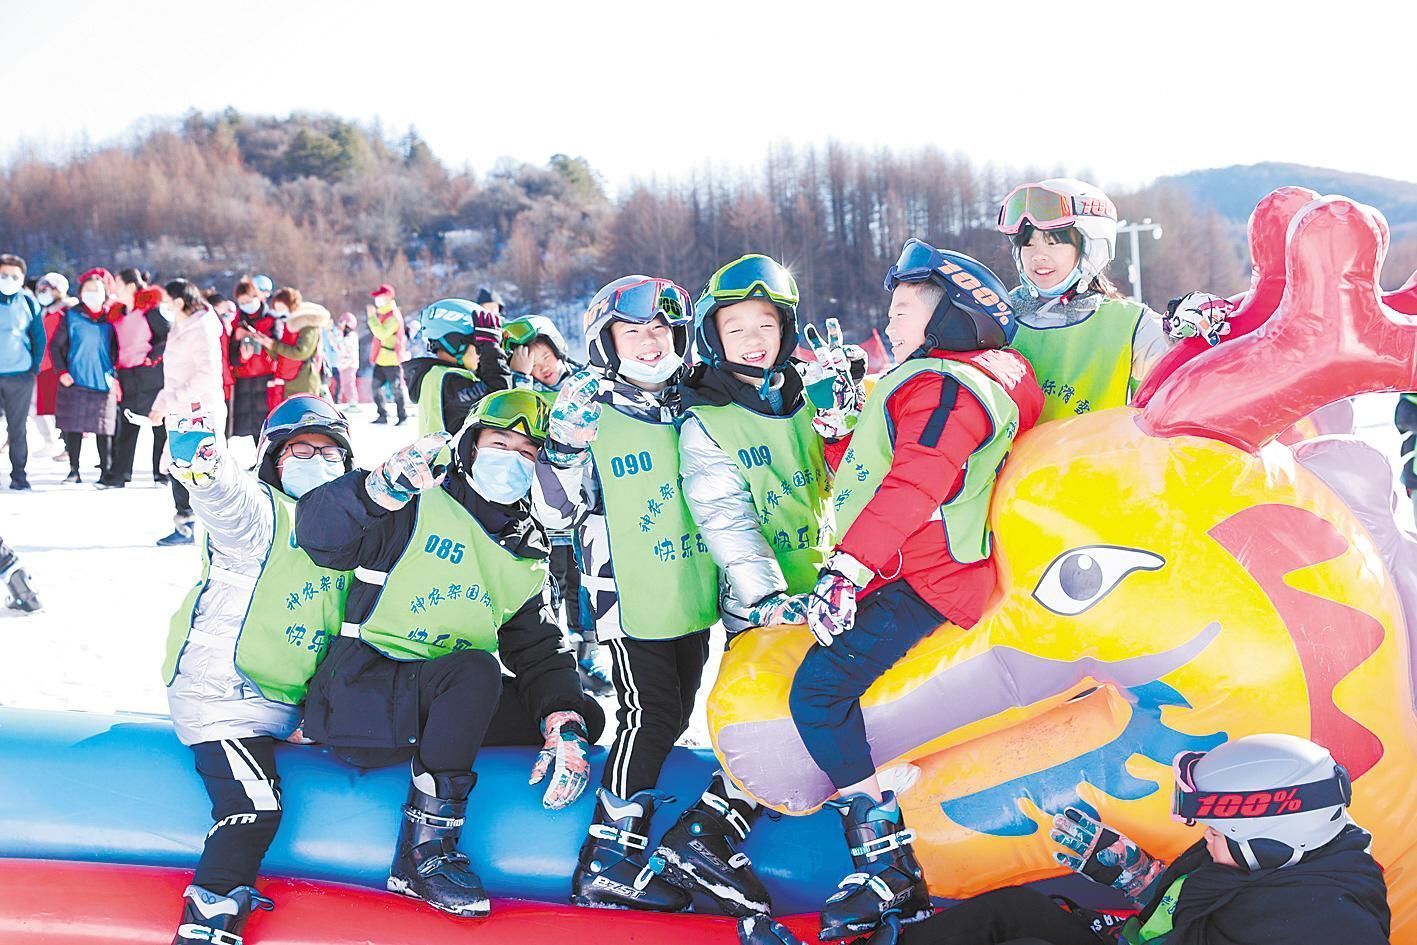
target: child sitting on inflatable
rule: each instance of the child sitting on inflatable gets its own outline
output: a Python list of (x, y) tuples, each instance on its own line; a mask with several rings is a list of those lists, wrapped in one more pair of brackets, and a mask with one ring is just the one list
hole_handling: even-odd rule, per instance
[[(349, 572), (318, 566), (294, 541), (296, 499), (353, 468), (347, 423), (335, 407), (314, 395), (295, 395), (273, 410), (262, 427), (255, 477), (243, 473), (225, 453), (220, 437), (201, 415), (167, 418), (171, 473), (189, 489), (193, 511), (206, 530), (202, 577), (172, 617), (163, 672), (177, 738), (190, 748), (211, 801), (215, 824), (207, 836), (193, 881), (184, 894), (184, 913), (174, 943), (241, 942), (241, 931), (253, 907), (273, 907), (253, 889), (260, 866), (281, 820), (281, 796), (274, 747), (296, 731), (308, 680), (342, 623)], [(292, 596), (301, 603), (294, 612), (286, 606)]]
[[(1063, 847), (1056, 859), (1093, 881), (1116, 888), (1142, 911), (1122, 924), (1024, 887), (1002, 888), (949, 908), (899, 936), (900, 945), (999, 945), (1010, 942), (1050, 945), (1289, 945), (1300, 942), (1384, 945), (1389, 941), (1390, 917), (1383, 871), (1368, 852), (1372, 838), (1345, 813), (1352, 796), (1347, 773), (1322, 746), (1293, 735), (1265, 734), (1236, 739), (1207, 752), (1186, 752), (1176, 758), (1177, 785), (1172, 816), (1207, 826), (1203, 838), (1168, 865), (1151, 857), (1133, 842), (1072, 807), (1055, 818), (1051, 838)], [(796, 940), (779, 925), (760, 920), (739, 928), (744, 945), (790, 945)], [(895, 943), (895, 935), (881, 932), (870, 945)]]
[(411, 360), (408, 365), (410, 394), (418, 404), (420, 436), (442, 431), (453, 437), (461, 430), (469, 412), (488, 392), (507, 389), (511, 386), (509, 373), (498, 340), (499, 317), (487, 312), (469, 300), (450, 298), (431, 303), (419, 313), (422, 340), (429, 354)]
[[(339, 758), (365, 768), (411, 761), (412, 778), (387, 887), (457, 916), (483, 916), (491, 912), (489, 896), (457, 845), (476, 775), (471, 770), (482, 745), (544, 745), (530, 783), (542, 782), (555, 762), (542, 803), (549, 809), (565, 808), (579, 796), (588, 780), (587, 746), (603, 729), (603, 711), (583, 693), (550, 606), (546, 577), (547, 538), (531, 513), (529, 495), (536, 452), (546, 437), (548, 408), (542, 399), (527, 391), (497, 391), (478, 403), (453, 447), (450, 468), (435, 464), (450, 440), (446, 433), (433, 433), (402, 449), (372, 472), (357, 471), (304, 496), (296, 512), (302, 543), (315, 562), (354, 570), (345, 620), (310, 688), (305, 734), (335, 748)], [(516, 677), (503, 677), (498, 657)]]
[(586, 312), (585, 329), (590, 366), (567, 381), (557, 397), (538, 478), (552, 528), (578, 524), (582, 560), (583, 603), (591, 608), (582, 623), (593, 621), (597, 639), (611, 651), (617, 702), (618, 730), (606, 764), (596, 811), (571, 881), (573, 905), (679, 912), (689, 904), (689, 895), (667, 883), (649, 863), (648, 830), (654, 810), (666, 795), (654, 790), (669, 751), (687, 727), (709, 651), (708, 628), (717, 620), (717, 569), (689, 512), (680, 488), (678, 428), (681, 408), (675, 381), (687, 355), (692, 304), (687, 292), (670, 280), (636, 275), (613, 280), (596, 294)]
[(893, 792), (880, 790), (865, 733), (859, 697), (888, 669), (945, 621), (965, 630), (976, 623), (997, 583), (986, 516), (995, 480), (1016, 436), (1035, 424), (1043, 399), (1025, 358), (1006, 347), (1013, 334), (1014, 320), (999, 279), (977, 260), (910, 239), (884, 281), (892, 296), (887, 333), (899, 364), (876, 384), (849, 439), (833, 444), (827, 455), (836, 467), (833, 500), (840, 539), (810, 594), (807, 618), (818, 643), (808, 651), (792, 682), (789, 706), (807, 751), (840, 792), (830, 804), (841, 813), (855, 868), (821, 911), (823, 941), (870, 932), (888, 913), (908, 922), (928, 915), (931, 907), (923, 872), (910, 849), (911, 838)]
[[(813, 428), (814, 412), (804, 396), (803, 379), (790, 360), (796, 345), (798, 288), (790, 272), (766, 255), (746, 255), (726, 265), (712, 275), (695, 304), (694, 343), (699, 362), (682, 381), (682, 399), (687, 416), (680, 429), (679, 447), (683, 494), (720, 573), (719, 609), (730, 639), (752, 627), (806, 623), (805, 595), (814, 585), (830, 541), (829, 483), (822, 438)], [(737, 916), (771, 912), (766, 889), (739, 848), (761, 808), (719, 770), (702, 796), (665, 835), (656, 853), (666, 863), (662, 876), (713, 910)]]

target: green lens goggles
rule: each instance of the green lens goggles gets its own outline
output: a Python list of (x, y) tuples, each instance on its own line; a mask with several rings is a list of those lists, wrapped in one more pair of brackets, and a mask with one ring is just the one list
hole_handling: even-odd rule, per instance
[(469, 421), (479, 426), (503, 430), (519, 430), (537, 443), (545, 442), (549, 431), (550, 408), (546, 400), (535, 392), (524, 389), (514, 389), (493, 392), (484, 397), (473, 410)]
[(528, 345), (535, 340), (539, 333), (536, 327), (527, 316), (503, 323), (503, 344), (507, 349)]
[(723, 267), (713, 274), (695, 307), (703, 315), (715, 304), (739, 301), (750, 298), (764, 298), (776, 305), (795, 310), (800, 298), (798, 288), (790, 272), (775, 260), (759, 254), (745, 255)]

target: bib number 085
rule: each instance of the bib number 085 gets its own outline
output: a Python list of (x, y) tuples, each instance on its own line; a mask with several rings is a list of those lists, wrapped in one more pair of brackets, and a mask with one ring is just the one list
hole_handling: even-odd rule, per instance
[(458, 564), (462, 562), (466, 544), (460, 542), (454, 543), (450, 538), (442, 538), (435, 534), (431, 534), (426, 541), (424, 551), (437, 557), (449, 561), (453, 564)]

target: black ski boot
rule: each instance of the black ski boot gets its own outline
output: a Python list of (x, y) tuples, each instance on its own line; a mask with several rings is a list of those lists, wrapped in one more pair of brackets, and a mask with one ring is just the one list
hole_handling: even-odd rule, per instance
[(598, 792), (596, 813), (580, 852), (578, 865), (572, 877), (572, 904), (587, 907), (634, 909), (667, 912), (681, 912), (689, 905), (689, 895), (665, 882), (658, 874), (664, 864), (655, 857), (646, 857), (648, 830), (655, 806), (674, 799), (658, 791), (643, 790), (623, 800), (603, 789)]
[(224, 896), (197, 885), (189, 885), (184, 892), (183, 918), (171, 945), (243, 945), (242, 930), (251, 912), (256, 909), (271, 911), (275, 903), (261, 895), (251, 886), (237, 887)]
[(28, 573), (19, 566), (17, 556), (0, 539), (0, 593), (4, 594), (6, 607), (28, 613), (39, 611), (41, 606), (37, 595), (30, 586)]
[[(807, 945), (789, 929), (767, 916), (740, 918), (738, 926), (739, 945)], [(899, 918), (893, 913), (884, 918), (881, 925), (866, 939), (857, 941), (856, 945), (897, 945), (900, 929)]]
[(845, 833), (855, 870), (839, 883), (839, 891), (828, 899), (821, 913), (820, 941), (831, 941), (865, 934), (877, 928), (891, 915), (906, 923), (922, 920), (930, 915), (932, 909), (923, 871), (910, 848), (915, 832), (904, 827), (901, 810), (894, 793), (887, 790), (879, 805), (867, 794), (855, 794), (827, 802), (843, 816)]
[(480, 917), (490, 914), (491, 903), (480, 879), (470, 867), (468, 858), (456, 849), (465, 820), (467, 797), (476, 778), (471, 772), (433, 773), (423, 771), (415, 759), (413, 766), (413, 776), (398, 839), (396, 855), (386, 884), (389, 891), (424, 901), (438, 910), (459, 916)]
[(691, 894), (695, 912), (714, 912), (737, 917), (771, 914), (768, 892), (753, 870), (749, 858), (738, 850), (738, 844), (745, 840), (761, 809), (720, 771), (716, 772), (708, 789), (697, 803), (685, 810), (673, 827), (665, 833), (654, 855), (665, 863), (662, 875), (665, 881)]

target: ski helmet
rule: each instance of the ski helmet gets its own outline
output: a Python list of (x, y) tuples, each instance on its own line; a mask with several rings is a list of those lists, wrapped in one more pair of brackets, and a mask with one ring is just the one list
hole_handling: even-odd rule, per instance
[(1003, 282), (984, 264), (965, 254), (938, 249), (919, 239), (911, 238), (905, 243), (897, 260), (885, 278), (885, 290), (892, 293), (899, 283), (929, 282), (944, 289), (944, 297), (938, 302), (926, 327), (925, 342), (927, 347), (955, 351), (1003, 348), (1012, 341), (1017, 327)]
[(558, 358), (564, 361), (569, 360), (569, 350), (565, 339), (549, 317), (529, 314), (503, 323), (503, 345), (509, 350), (514, 347), (529, 345), (538, 338), (545, 340), (552, 348)]
[[(781, 264), (765, 255), (748, 254), (723, 266), (711, 275), (694, 305), (694, 346), (697, 359), (715, 367), (725, 366), (738, 373), (765, 379), (782, 370), (796, 348), (798, 337), (796, 310), (800, 298), (797, 285), (791, 273)], [(715, 317), (720, 308), (751, 298), (762, 299), (772, 304), (780, 313), (781, 343), (776, 361), (765, 368), (727, 362)]]
[(418, 317), (424, 342), (429, 353), (434, 356), (440, 351), (444, 351), (456, 358), (461, 358), (462, 354), (473, 344), (475, 329), (475, 316), (483, 311), (477, 304), (465, 299), (447, 298), (430, 304), (420, 311)]
[(257, 471), (260, 479), (275, 488), (281, 488), (277, 462), (281, 446), (297, 433), (320, 433), (328, 436), (346, 451), (345, 466), (346, 472), (353, 470), (353, 455), (347, 420), (335, 406), (314, 394), (295, 394), (271, 410), (264, 423), (257, 447)]
[(1006, 197), (1000, 208), (997, 229), (1006, 235), (1015, 236), (1027, 224), (1045, 232), (1075, 226), (1082, 239), (1082, 248), (1076, 268), (1061, 284), (1046, 291), (1034, 285), (1028, 277), (1022, 264), (1020, 246), (1013, 246), (1013, 256), (1019, 275), (1031, 294), (1058, 297), (1075, 285), (1084, 292), (1114, 258), (1117, 232), (1117, 211), (1111, 200), (1094, 185), (1072, 178), (1052, 178), (1018, 186)]
[(485, 429), (513, 430), (529, 437), (538, 447), (545, 443), (549, 432), (550, 404), (540, 394), (525, 388), (514, 388), (491, 392), (483, 397), (470, 411), (458, 435), (456, 455), (463, 470), (470, 470), (478, 431)]
[[(603, 287), (593, 298), (585, 314), (585, 334), (590, 364), (605, 371), (609, 375), (623, 374), (630, 379), (657, 383), (669, 379), (683, 364), (688, 352), (688, 328), (693, 316), (693, 308), (688, 292), (671, 280), (640, 275), (630, 275), (615, 280)], [(660, 368), (651, 373), (621, 363), (610, 334), (610, 324), (616, 321), (645, 325), (657, 318), (663, 318), (672, 329), (674, 352)], [(663, 377), (657, 376), (671, 367), (671, 371)]]
[(1200, 822), (1216, 830), (1224, 838), (1235, 861), (1251, 871), (1289, 866), (1299, 862), (1305, 853), (1329, 843), (1350, 821), (1346, 813), (1353, 794), (1348, 772), (1334, 760), (1328, 750), (1304, 738), (1285, 734), (1258, 734), (1229, 741), (1208, 752), (1183, 752), (1173, 760), (1176, 782), (1172, 816), (1189, 823)]

